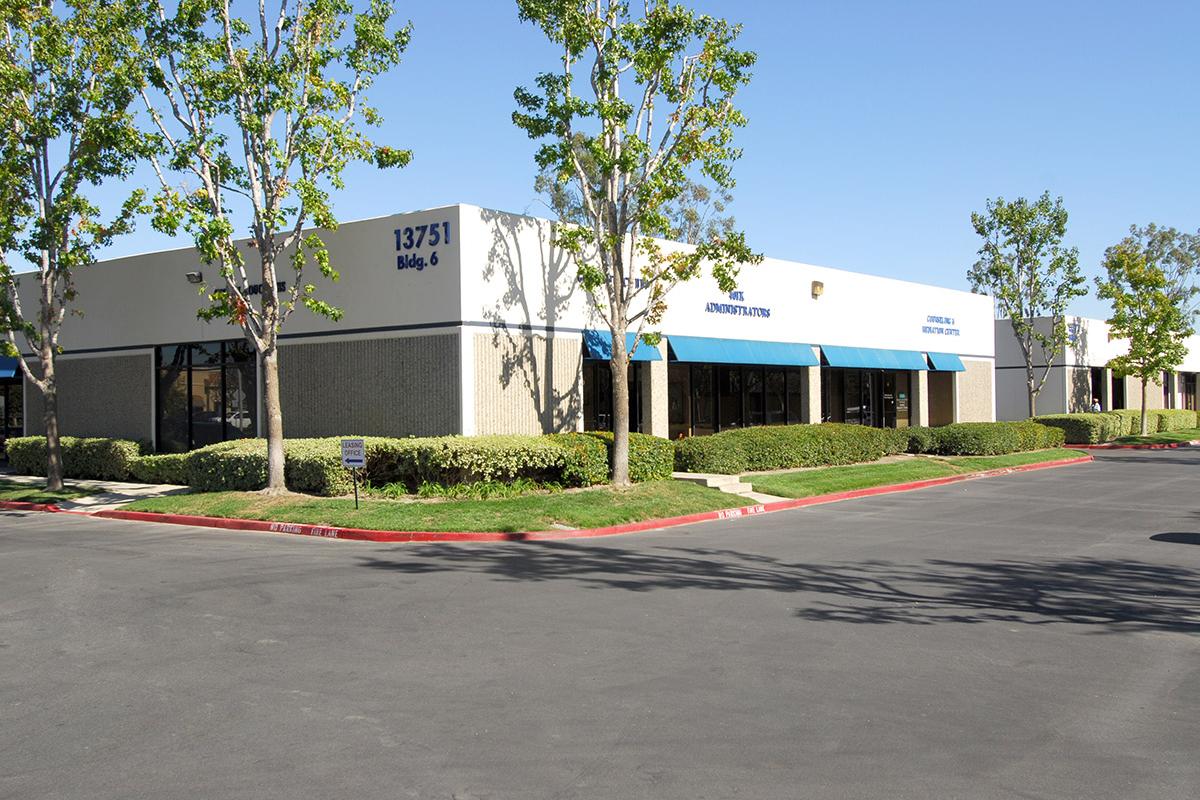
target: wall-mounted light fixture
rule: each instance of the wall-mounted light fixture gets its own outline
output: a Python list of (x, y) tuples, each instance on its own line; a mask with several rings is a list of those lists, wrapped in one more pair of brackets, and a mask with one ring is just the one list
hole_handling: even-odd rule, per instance
[(198, 271), (186, 273), (185, 277), (190, 284), (199, 284), (203, 282), (203, 277), (202, 272)]
[(813, 299), (816, 299), (822, 296), (824, 289), (824, 284), (820, 281), (814, 280), (811, 284), (811, 294)]

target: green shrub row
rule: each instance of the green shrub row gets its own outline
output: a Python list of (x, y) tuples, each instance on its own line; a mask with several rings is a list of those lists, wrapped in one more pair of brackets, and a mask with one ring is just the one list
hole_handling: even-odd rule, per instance
[[(1105, 412), (1044, 415), (1033, 418), (1035, 422), (1060, 428), (1066, 433), (1066, 442), (1072, 444), (1095, 444), (1107, 442), (1122, 436), (1141, 434), (1141, 409), (1119, 409)], [(1200, 419), (1195, 411), (1175, 409), (1147, 409), (1147, 428), (1150, 433), (1172, 431), (1200, 427)]]
[(1085, 413), (1041, 415), (1034, 418), (1035, 422), (1063, 430), (1067, 444), (1096, 444), (1110, 441), (1124, 434), (1124, 425), (1121, 417), (1113, 413), (1101, 412), (1083, 412)]
[[(366, 437), (367, 462), (361, 477), (375, 486), (402, 486), (415, 493), (422, 485), (456, 486), (462, 484), (523, 482), (540, 485), (583, 486), (607, 482), (610, 475), (612, 433), (568, 433), (543, 436), (510, 436), (403, 438)], [(184, 454), (140, 455), (137, 443), (116, 440), (63, 438), (65, 476), (187, 485), (201, 491), (256, 490), (266, 487), (267, 456), (265, 440), (249, 439), (214, 444)], [(342, 495), (352, 490), (351, 474), (341, 466), (340, 438), (290, 439), (285, 441), (285, 481), (291, 491), (326, 496)], [(633, 433), (630, 445), (630, 475), (634, 482), (670, 478), (675, 448), (669, 440)], [(25, 437), (10, 440), (8, 450), (11, 467), (19, 473), (45, 475), (45, 437)]]
[[(121, 481), (130, 478), (130, 466), (140, 455), (140, 447), (136, 442), (125, 440), (97, 438), (81, 438), (66, 436), (60, 438), (62, 452), (64, 477)], [(5, 444), (10, 467), (18, 473), (40, 476), (46, 475), (47, 450), (45, 436), (31, 436), (10, 438)]]
[(825, 423), (818, 425), (799, 425), (756, 427), (726, 431), (710, 436), (686, 438), (676, 443), (675, 464), (678, 470), (693, 472), (731, 474), (751, 471), (847, 464), (876, 460), (886, 455), (903, 452), (909, 447), (909, 437), (903, 430), (874, 428), (849, 424)]
[(878, 429), (856, 425), (829, 423), (818, 425), (771, 426), (726, 431), (710, 436), (683, 439), (676, 443), (676, 468), (683, 471), (724, 474), (780, 469), (842, 465), (874, 461), (884, 456), (905, 452), (950, 455), (992, 455), (1057, 447), (1064, 443), (1063, 431), (1031, 422), (998, 422), (994, 423), (961, 423), (935, 428)]
[(996, 455), (1053, 448), (1064, 445), (1064, 432), (1057, 428), (1027, 421), (1023, 422), (998, 422), (958, 423), (936, 428), (908, 428), (899, 430), (907, 432), (909, 439), (907, 451), (913, 453), (944, 455)]

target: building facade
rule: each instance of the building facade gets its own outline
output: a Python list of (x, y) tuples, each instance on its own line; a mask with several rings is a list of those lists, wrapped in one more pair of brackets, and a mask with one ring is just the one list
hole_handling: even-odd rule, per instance
[[(389, 436), (552, 432), (612, 427), (608, 332), (577, 281), (575, 263), (554, 242), (554, 223), (465, 204), (344, 224), (325, 236), (340, 281), (316, 279), (321, 296), (345, 312), (337, 324), (298, 308), (283, 331), (279, 352), (285, 435), (291, 438), (353, 434)], [(769, 258), (742, 271), (736, 292), (724, 296), (706, 276), (673, 289), (657, 348), (639, 342), (631, 366), (631, 428), (672, 438), (753, 425), (837, 421), (886, 427), (995, 419), (994, 346), (991, 299), (969, 293)], [(197, 283), (218, 277), (190, 248), (105, 261), (77, 274), (77, 306), (84, 312), (65, 321), (59, 367), (61, 429), (65, 434), (146, 440), (162, 453), (261, 433), (261, 373), (257, 358), (234, 325), (197, 320)], [(36, 389), (26, 386), (23, 399), (25, 432), (41, 433), (41, 405)], [(35, 304), (32, 282), (20, 286), (28, 308)]]
[[(1037, 414), (1087, 412), (1097, 400), (1103, 410), (1141, 408), (1142, 381), (1134, 377), (1117, 377), (1107, 365), (1110, 360), (1127, 352), (1128, 341), (1109, 338), (1108, 324), (1101, 320), (1070, 316), (1066, 319), (1068, 342), (1056, 355), (1043, 387), (1036, 399)], [(997, 416), (1002, 420), (1028, 419), (1028, 396), (1025, 360), (1008, 319), (999, 319), (995, 321), (996, 353)], [(1176, 370), (1167, 372), (1147, 388), (1147, 407), (1151, 409), (1175, 408), (1197, 410), (1197, 375), (1200, 371), (1200, 336), (1192, 336), (1187, 340), (1188, 354)], [(1039, 318), (1033, 321), (1043, 333), (1050, 333), (1050, 318)], [(1034, 365), (1040, 370), (1045, 368), (1045, 363), (1040, 361)]]

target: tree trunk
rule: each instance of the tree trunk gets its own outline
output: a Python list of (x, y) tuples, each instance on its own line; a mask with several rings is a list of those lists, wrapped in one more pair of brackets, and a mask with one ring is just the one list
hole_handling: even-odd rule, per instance
[(262, 366), (263, 371), (265, 418), (268, 458), (268, 470), (267, 493), (282, 493), (286, 491), (284, 464), (284, 441), (279, 386), (278, 353), (277, 345), (273, 345), (263, 353)]
[(1148, 432), (1147, 417), (1147, 393), (1148, 379), (1144, 377), (1141, 380), (1142, 385), (1141, 390), (1141, 423), (1140, 425), (1141, 435), (1145, 436)]
[(628, 369), (629, 360), (625, 348), (624, 334), (615, 334), (613, 340), (610, 367), (612, 375), (613, 413), (613, 431), (614, 437), (612, 461), (612, 485), (621, 487), (629, 485), (629, 435), (630, 423)]
[(52, 350), (44, 349), (42, 355), (43, 378), (45, 382), (44, 399), (44, 412), (43, 417), (47, 447), (47, 458), (46, 487), (48, 491), (62, 491), (64, 487), (62, 453), (59, 426), (55, 367)]
[(1036, 398), (1037, 394), (1031, 383), (1028, 387), (1028, 400), (1029, 416), (1031, 419), (1036, 416)]

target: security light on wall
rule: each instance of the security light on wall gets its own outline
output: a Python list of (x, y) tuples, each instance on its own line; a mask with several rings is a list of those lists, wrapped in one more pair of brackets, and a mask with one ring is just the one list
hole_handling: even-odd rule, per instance
[(814, 280), (811, 285), (811, 294), (813, 299), (817, 299), (823, 294), (824, 288), (823, 282)]
[(203, 277), (202, 272), (195, 271), (193, 272), (188, 272), (185, 276), (188, 282), (192, 284), (199, 284), (203, 282)]

